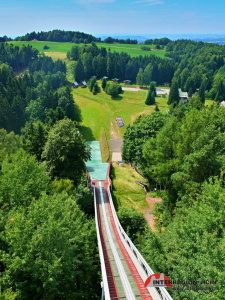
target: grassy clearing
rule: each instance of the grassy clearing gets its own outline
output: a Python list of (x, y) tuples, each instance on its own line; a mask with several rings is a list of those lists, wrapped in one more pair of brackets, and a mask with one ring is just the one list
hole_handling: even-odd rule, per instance
[[(86, 140), (100, 140), (101, 132), (104, 128), (107, 140), (116, 137), (123, 137), (125, 131), (128, 125), (134, 122), (137, 117), (142, 114), (149, 114), (153, 112), (155, 108), (155, 105), (148, 106), (144, 104), (147, 94), (147, 90), (143, 90), (136, 92), (130, 91), (126, 91), (116, 99), (113, 99), (103, 91), (94, 96), (88, 88), (82, 89), (83, 88), (73, 89), (73, 93), (75, 101), (80, 107), (82, 111), (83, 121), (80, 130)], [(156, 102), (163, 113), (168, 109), (167, 98), (156, 97)], [(116, 117), (122, 117), (126, 126), (119, 128), (116, 123)]]
[(110, 155), (108, 143), (106, 136), (105, 129), (102, 129), (100, 133), (100, 144), (102, 156), (102, 161), (105, 162), (110, 161)]
[(118, 209), (121, 207), (131, 208), (130, 207), (134, 208), (138, 210), (144, 209), (148, 207), (148, 204), (145, 199), (146, 197), (146, 193), (142, 187), (135, 183), (135, 181), (139, 181), (143, 180), (141, 176), (134, 171), (129, 165), (124, 165), (123, 167), (119, 167), (117, 163), (113, 163), (111, 171), (111, 177), (113, 181), (113, 190), (112, 194), (115, 207)]
[[(71, 48), (73, 45), (83, 46), (83, 44), (77, 44), (66, 42), (60, 42), (38, 41), (13, 41), (9, 43), (11, 43), (15, 45), (20, 47), (23, 45), (32, 45), (33, 48), (35, 48), (41, 52), (43, 52), (47, 55), (52, 57), (54, 59), (66, 59), (66, 54)], [(113, 44), (101, 43), (97, 43), (95, 44), (99, 47), (104, 47), (108, 49), (110, 48), (112, 51), (119, 52), (124, 52), (128, 53), (131, 57), (135, 57), (140, 55), (144, 56), (147, 55), (153, 55), (153, 54), (162, 58), (165, 56), (165, 50), (159, 50), (143, 51), (140, 49), (143, 44), (132, 45), (128, 44)], [(43, 48), (46, 44), (49, 48), (50, 49), (43, 49)], [(153, 48), (153, 45), (149, 45), (152, 46)], [(60, 54), (63, 53), (65, 54)]]
[(45, 55), (50, 56), (53, 60), (57, 60), (60, 59), (65, 61), (66, 59), (67, 61), (66, 54), (67, 53), (61, 52), (52, 52), (48, 51), (50, 52), (45, 52), (44, 51)]
[[(145, 51), (141, 50), (141, 46), (142, 48), (143, 44), (117, 44), (99, 43), (95, 43), (99, 46), (97, 47), (104, 47), (108, 49), (109, 49), (110, 47), (111, 51), (120, 52), (118, 53), (124, 52), (128, 53), (131, 57), (135, 57), (140, 55), (144, 56), (147, 55), (154, 55), (164, 58), (165, 54), (165, 50), (157, 50)], [(150, 48), (154, 48), (154, 45), (146, 45), (149, 46)]]
[[(59, 53), (62, 52), (67, 53), (71, 48), (74, 44), (70, 43), (57, 42), (41, 41), (12, 41), (10, 43), (20, 47), (23, 45), (30, 45), (34, 48), (41, 52), (45, 52), (46, 54), (50, 53), (50, 57), (53, 52), (55, 53)], [(46, 44), (49, 48), (50, 49), (43, 49), (43, 48)]]

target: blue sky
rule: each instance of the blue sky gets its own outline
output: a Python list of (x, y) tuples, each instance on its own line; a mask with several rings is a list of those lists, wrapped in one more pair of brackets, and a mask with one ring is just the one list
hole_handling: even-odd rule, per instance
[(40, 0), (36, 1), (30, 0), (0, 0), (0, 35), (15, 36), (24, 34), (33, 31), (46, 31), (54, 29), (59, 29), (81, 31), (95, 35), (100, 34), (128, 34), (132, 35), (139, 34), (164, 33), (218, 33), (225, 34), (225, 0), (191, 0), (187, 1), (179, 0), (79, 0)]

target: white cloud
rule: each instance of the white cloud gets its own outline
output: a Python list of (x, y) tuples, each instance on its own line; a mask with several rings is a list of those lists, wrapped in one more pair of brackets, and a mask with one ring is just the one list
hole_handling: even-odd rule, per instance
[(164, 1), (162, 0), (139, 0), (141, 1), (136, 1), (132, 3), (138, 4), (149, 5), (155, 5), (164, 4)]

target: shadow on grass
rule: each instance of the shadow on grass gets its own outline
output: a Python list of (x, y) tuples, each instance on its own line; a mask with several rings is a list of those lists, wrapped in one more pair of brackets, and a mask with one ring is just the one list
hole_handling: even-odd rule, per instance
[(124, 98), (122, 96), (118, 96), (116, 97), (111, 97), (112, 100), (116, 101), (120, 101)]
[(95, 138), (92, 131), (90, 127), (83, 126), (79, 126), (78, 128), (80, 132), (83, 136), (86, 141), (91, 141), (95, 140)]
[(114, 192), (116, 191), (116, 190), (113, 184), (113, 180), (116, 179), (115, 167), (114, 169), (113, 165), (111, 165), (110, 173), (110, 177), (112, 181), (112, 198), (114, 205), (116, 211), (118, 211), (119, 203), (119, 198), (117, 197), (116, 196)]

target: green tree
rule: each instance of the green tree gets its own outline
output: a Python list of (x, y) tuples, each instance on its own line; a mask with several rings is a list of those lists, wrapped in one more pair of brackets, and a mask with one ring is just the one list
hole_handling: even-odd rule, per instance
[(107, 72), (107, 76), (112, 79), (114, 76), (114, 72), (115, 68), (113, 60), (111, 56), (111, 54), (107, 56), (106, 66)]
[(131, 240), (135, 240), (137, 237), (137, 235), (143, 233), (146, 225), (147, 225), (145, 218), (144, 218), (142, 213), (137, 212), (135, 209), (131, 208), (120, 208), (118, 212), (118, 216), (121, 224), (124, 229), (128, 235), (131, 239)]
[(154, 92), (152, 92), (149, 90), (147, 97), (145, 101), (146, 106), (147, 105), (151, 105), (155, 104), (155, 99)]
[(0, 179), (0, 197), (3, 201), (3, 205), (10, 207), (27, 206), (30, 204), (33, 199), (38, 199), (42, 192), (48, 191), (49, 179), (47, 174), (43, 165), (39, 165), (36, 160), (35, 157), (31, 156), (21, 149), (14, 154), (4, 159), (2, 163), (2, 167)]
[(47, 129), (45, 125), (41, 122), (39, 121), (35, 122), (29, 121), (31, 122), (27, 122), (25, 126), (22, 130), (23, 138), (23, 146), (26, 151), (33, 155), (35, 155), (38, 160), (41, 160), (41, 155), (43, 151), (45, 143), (47, 139)]
[(205, 98), (206, 84), (204, 80), (203, 80), (201, 84), (199, 89), (198, 94), (200, 98), (202, 103), (205, 103)]
[(152, 77), (153, 67), (151, 63), (149, 63), (144, 70), (143, 75), (143, 85), (147, 85), (146, 86), (150, 85), (151, 80), (152, 82)]
[(110, 82), (107, 82), (105, 90), (105, 92), (113, 98), (117, 98), (119, 94), (121, 94), (123, 92), (121, 86), (119, 84)]
[(96, 95), (100, 90), (100, 89), (97, 82), (96, 82), (93, 87), (92, 90), (93, 95)]
[(12, 131), (11, 112), (11, 108), (9, 103), (7, 99), (0, 96), (0, 128), (3, 128), (10, 131), (11, 129)]
[(85, 76), (84, 67), (82, 62), (81, 59), (79, 59), (76, 64), (75, 66), (74, 73), (74, 79), (78, 82), (83, 82), (81, 81), (85, 80)]
[(21, 139), (19, 135), (15, 135), (14, 132), (6, 133), (8, 132), (4, 129), (0, 129), (0, 164), (4, 158), (8, 155), (10, 155), (16, 152), (22, 147), (22, 143)]
[(65, 116), (72, 120), (77, 122), (78, 123), (82, 121), (82, 117), (80, 108), (75, 102), (73, 96), (69, 87), (62, 87), (57, 91), (58, 101), (58, 106), (62, 108), (65, 113)]
[(8, 215), (11, 221), (6, 221), (5, 228), (4, 241), (8, 246), (8, 250), (4, 251), (1, 256), (5, 269), (3, 274), (3, 289), (11, 288), (20, 295), (18, 299), (32, 299), (36, 298), (43, 299), (95, 299), (100, 289), (100, 279), (97, 274), (98, 268), (95, 226), (93, 221), (87, 219), (76, 203), (76, 197), (69, 195), (65, 192), (57, 195), (44, 195), (37, 201), (33, 201), (27, 209), (21, 208), (11, 210)]
[(156, 103), (155, 110), (156, 112), (160, 111), (160, 110), (157, 104)]
[(44, 121), (45, 117), (45, 109), (40, 98), (36, 99), (38, 100), (31, 100), (28, 106), (26, 107), (25, 112), (28, 120), (31, 121), (38, 121), (36, 120)]
[(133, 124), (128, 126), (126, 131), (124, 135), (124, 141), (122, 149), (122, 154), (123, 160), (130, 163), (134, 163), (135, 165), (140, 166), (143, 162), (143, 158), (142, 149), (145, 142), (151, 137), (156, 137), (157, 132), (162, 128), (166, 121), (167, 115), (163, 114), (159, 112), (153, 112), (151, 115), (138, 117)]
[(102, 83), (102, 89), (105, 90), (107, 81), (106, 82), (106, 78), (103, 78)]
[(170, 104), (177, 105), (180, 100), (179, 96), (178, 85), (176, 80), (175, 79), (172, 83), (170, 90), (168, 101), (169, 106)]
[(96, 82), (96, 78), (94, 77), (90, 79), (88, 83), (89, 90), (92, 91), (93, 88)]
[(85, 164), (83, 163), (90, 158), (90, 153), (89, 148), (85, 145), (82, 137), (75, 125), (73, 121), (66, 119), (57, 122), (50, 131), (42, 154), (42, 158), (46, 161), (46, 167), (48, 171), (53, 177), (66, 178), (73, 180), (78, 183), (85, 169)]
[(140, 68), (137, 75), (136, 79), (136, 83), (141, 87), (143, 86), (144, 78), (144, 73), (143, 68)]
[(78, 46), (73, 46), (70, 51), (69, 53), (68, 51), (68, 59), (74, 60), (78, 60), (79, 58), (79, 53), (80, 47)]

